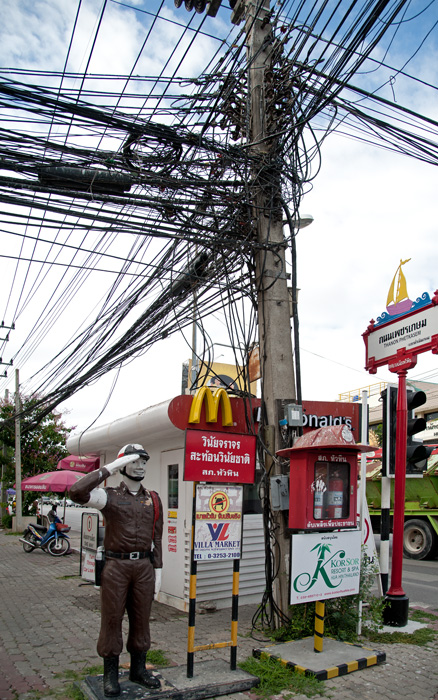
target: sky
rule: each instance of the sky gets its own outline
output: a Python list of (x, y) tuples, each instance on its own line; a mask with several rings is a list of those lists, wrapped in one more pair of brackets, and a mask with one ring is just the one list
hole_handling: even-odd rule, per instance
[[(341, 394), (397, 378), (383, 368), (374, 376), (365, 371), (365, 348), (362, 335), (369, 323), (384, 311), (390, 284), (401, 258), (411, 260), (403, 267), (411, 300), (426, 292), (431, 295), (438, 287), (438, 257), (435, 250), (438, 233), (436, 194), (438, 187), (438, 167), (334, 133), (330, 134), (322, 145), (320, 170), (302, 201), (300, 215), (311, 215), (315, 221), (296, 235), (297, 256), (302, 388), (303, 399), (335, 401)], [(180, 394), (182, 363), (191, 357), (191, 330), (161, 341), (118, 373), (112, 372), (81, 391), (59, 407), (68, 423), (81, 432), (91, 425), (101, 425)], [(0, 66), (62, 70), (77, 4), (54, 0), (3, 0), (3, 22), (0, 31)], [(131, 70), (149, 18), (116, 2), (109, 5), (89, 71), (119, 74)], [(25, 388), (30, 376), (58, 350), (61, 338), (64, 342), (93, 311), (112, 279), (110, 274), (94, 273), (54, 327), (19, 371)], [(433, 117), (437, 114), (438, 98), (435, 90), (425, 89), (398, 76), (378, 92), (381, 96)], [(84, 71), (101, 3), (97, 0), (85, 0), (70, 60), (72, 70)], [(180, 28), (172, 25), (157, 27), (147, 53), (136, 68), (136, 73), (157, 74), (170, 47), (180, 34)], [(438, 45), (436, 29), (405, 69), (437, 86)], [(48, 277), (47, 283), (23, 311), (3, 353), (5, 361), (18, 350), (29, 325), (55, 282)], [(400, 67), (418, 46), (418, 29), (432, 26), (431, 13), (437, 15), (435, 2), (427, 16), (405, 33), (403, 44), (395, 42), (386, 61)], [(215, 347), (215, 360), (232, 361), (231, 351), (219, 344), (227, 343), (223, 318), (218, 313), (206, 322)], [(184, 64), (184, 75), (198, 75), (200, 56), (208, 56), (218, 43), (204, 36)], [(437, 358), (429, 353), (419, 356), (417, 367), (409, 372), (408, 379), (423, 378), (438, 382)], [(8, 297), (12, 272), (11, 263), (0, 259), (0, 263), (9, 265), (0, 270), (1, 299)], [(217, 20), (208, 20), (204, 27), (224, 36), (230, 11), (222, 10)], [(186, 24), (189, 16), (183, 7), (176, 11), (172, 0), (165, 0), (165, 10), (170, 17)], [(375, 75), (359, 75), (355, 84), (375, 89)], [(154, 10), (159, 3), (131, 0), (131, 8)], [(8, 368), (8, 378), (0, 386), (0, 391), (14, 390), (14, 370)], [(8, 238), (1, 243), (3, 252), (17, 245)]]

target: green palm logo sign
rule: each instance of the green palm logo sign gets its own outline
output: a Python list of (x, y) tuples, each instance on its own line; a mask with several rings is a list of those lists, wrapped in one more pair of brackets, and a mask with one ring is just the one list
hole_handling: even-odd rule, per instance
[(345, 550), (339, 550), (327, 559), (324, 558), (330, 553), (331, 545), (318, 543), (311, 551), (318, 549), (318, 557), (315, 570), (312, 576), (309, 572), (303, 572), (296, 577), (293, 583), (294, 590), (297, 592), (306, 592), (312, 588), (320, 577), (322, 578), (327, 586), (332, 589), (336, 588), (340, 585), (341, 581), (340, 579), (337, 584), (333, 584), (330, 579), (325, 568), (333, 559), (333, 558), (337, 556), (342, 560), (345, 556)]

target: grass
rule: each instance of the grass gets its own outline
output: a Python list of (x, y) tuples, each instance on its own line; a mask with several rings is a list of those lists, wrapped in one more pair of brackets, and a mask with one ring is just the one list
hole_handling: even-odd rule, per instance
[(410, 634), (403, 632), (393, 631), (395, 632), (375, 632), (367, 631), (366, 636), (369, 641), (373, 642), (391, 644), (412, 644), (420, 646), (424, 646), (433, 641), (436, 637), (437, 632), (429, 628), (422, 628)]
[(410, 619), (421, 622), (434, 621), (438, 620), (438, 614), (434, 613), (424, 610), (417, 609), (410, 612)]
[(325, 692), (324, 682), (319, 681), (313, 677), (298, 673), (283, 665), (277, 660), (272, 658), (262, 659), (256, 659), (250, 656), (247, 660), (239, 664), (239, 667), (246, 672), (259, 677), (260, 683), (255, 687), (251, 691), (263, 698), (268, 698), (281, 693), (286, 700), (291, 697), (283, 692), (288, 691), (295, 694), (303, 694), (309, 697), (313, 697), (317, 695), (323, 695)]
[(146, 657), (146, 661), (149, 663), (159, 667), (165, 667), (169, 665), (169, 661), (161, 649), (150, 649), (147, 653)]

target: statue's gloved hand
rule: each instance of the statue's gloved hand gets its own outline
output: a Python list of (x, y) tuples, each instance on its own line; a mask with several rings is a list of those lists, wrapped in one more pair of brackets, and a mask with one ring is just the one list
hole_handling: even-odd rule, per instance
[(156, 599), (161, 587), (162, 572), (162, 568), (157, 568), (153, 571), (155, 571), (155, 575), (154, 594), (154, 599)]
[(129, 463), (134, 462), (140, 459), (140, 455), (136, 454), (131, 454), (118, 458), (105, 466), (111, 475), (115, 473)]

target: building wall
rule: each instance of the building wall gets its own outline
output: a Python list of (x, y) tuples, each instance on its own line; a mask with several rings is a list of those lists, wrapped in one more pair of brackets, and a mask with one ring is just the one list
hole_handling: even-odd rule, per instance
[[(191, 527), (192, 520), (193, 482), (186, 482), (183, 478), (185, 432), (178, 429), (170, 421), (167, 414), (168, 401), (94, 429), (82, 435), (69, 436), (67, 446), (71, 454), (99, 453), (101, 466), (108, 464), (115, 459), (121, 447), (130, 443), (140, 443), (150, 455), (144, 482), (145, 487), (159, 492), (163, 504), (164, 523), (163, 538), (163, 567), (162, 586), (158, 600), (184, 611), (188, 611), (189, 595)], [(265, 588), (264, 541), (262, 515), (244, 515), (243, 524), (243, 546), (239, 581), (240, 585), (239, 602), (243, 604), (260, 602)], [(217, 608), (231, 607), (232, 597), (232, 562), (198, 562), (197, 602), (214, 601)], [(168, 465), (178, 465), (179, 470), (178, 481), (179, 490), (178, 507), (174, 507), (169, 499), (168, 486)], [(121, 482), (118, 474), (108, 479), (107, 485), (114, 486)], [(174, 532), (176, 527), (177, 534), (175, 539)]]

